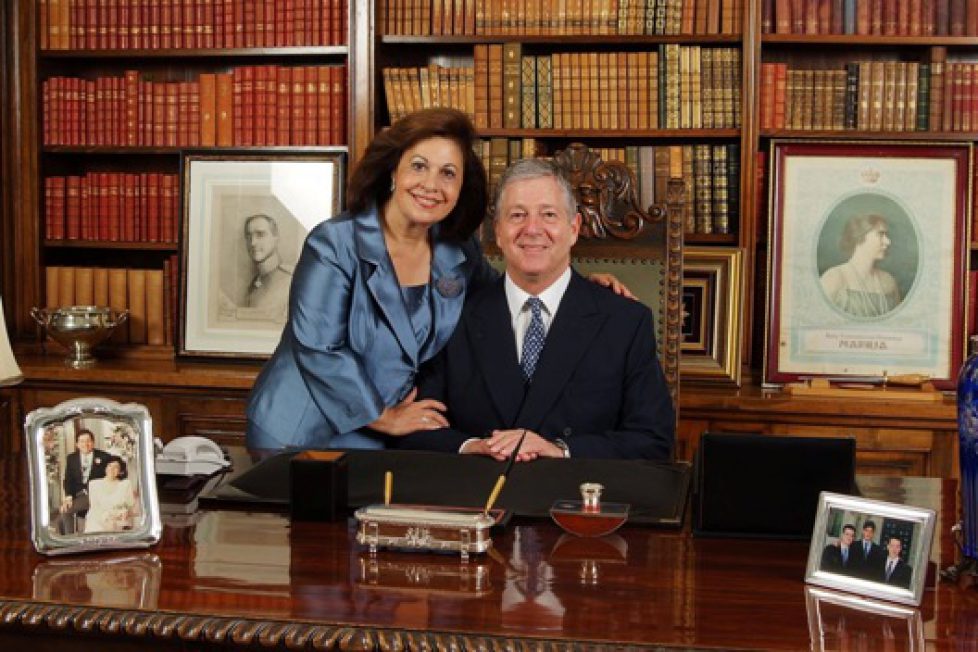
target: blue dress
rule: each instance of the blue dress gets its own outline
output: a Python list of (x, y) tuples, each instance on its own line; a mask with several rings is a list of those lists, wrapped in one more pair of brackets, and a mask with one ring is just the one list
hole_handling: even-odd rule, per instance
[(316, 226), (308, 235), (291, 284), (289, 317), (279, 344), (255, 382), (247, 408), (247, 445), (252, 448), (384, 448), (386, 437), (365, 427), (387, 408), (400, 402), (413, 388), (419, 365), (433, 357), (445, 344), (453, 332), (467, 291), (496, 277), (474, 237), (461, 244), (440, 241), (433, 231), (431, 279), (424, 291), (428, 297), (410, 312), (389, 256), (375, 207), (360, 214), (345, 214)]

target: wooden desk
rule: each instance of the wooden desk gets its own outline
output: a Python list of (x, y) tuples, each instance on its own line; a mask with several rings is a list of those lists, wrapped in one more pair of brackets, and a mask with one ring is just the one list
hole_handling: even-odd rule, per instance
[[(693, 539), (688, 533), (625, 526), (616, 537), (598, 541), (566, 538), (550, 521), (513, 525), (495, 539), (499, 554), (462, 565), (456, 557), (413, 554), (381, 554), (372, 559), (355, 545), (349, 523), (290, 523), (284, 514), (207, 509), (166, 526), (161, 543), (149, 551), (52, 558), (40, 557), (31, 549), (23, 462), (0, 462), (4, 482), (0, 488), (0, 644), (7, 650), (219, 649), (228, 646), (289, 649), (362, 649), (449, 648), (511, 649), (546, 644), (560, 650), (610, 644), (657, 648), (810, 650), (810, 623), (803, 577), (808, 545), (800, 542)], [(927, 592), (919, 614), (928, 650), (965, 650), (978, 638), (978, 590), (943, 584)], [(857, 636), (866, 650), (916, 649), (900, 643), (907, 629), (881, 624), (880, 617), (845, 612), (824, 625), (833, 637)], [(953, 483), (917, 478), (864, 479), (864, 492), (942, 504), (953, 511)], [(943, 565), (952, 555), (946, 535), (934, 553)], [(937, 529), (945, 534), (948, 523), (940, 521)]]

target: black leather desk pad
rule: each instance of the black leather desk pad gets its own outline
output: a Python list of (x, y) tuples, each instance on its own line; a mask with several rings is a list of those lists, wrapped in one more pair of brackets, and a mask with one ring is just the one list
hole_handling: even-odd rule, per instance
[[(496, 503), (517, 516), (549, 517), (549, 508), (556, 499), (580, 499), (579, 485), (583, 482), (599, 482), (606, 487), (601, 500), (631, 504), (630, 522), (675, 527), (682, 525), (691, 476), (688, 463), (664, 463), (637, 461), (573, 459), (565, 460), (540, 459), (530, 463), (516, 463)], [(393, 472), (392, 502), (402, 503), (482, 507), (505, 464), (484, 457), (415, 451), (375, 451), (347, 450), (349, 486), (347, 503), (351, 509), (383, 501), (384, 472)], [(275, 453), (247, 469), (236, 468), (215, 490), (201, 496), (201, 500), (279, 504), (289, 504), (289, 464), (296, 452)]]

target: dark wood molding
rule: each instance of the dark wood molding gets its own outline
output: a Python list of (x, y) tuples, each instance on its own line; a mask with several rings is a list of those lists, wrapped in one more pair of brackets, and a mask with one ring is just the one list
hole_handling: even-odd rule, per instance
[[(166, 639), (188, 643), (205, 643), (257, 649), (316, 650), (348, 652), (412, 650), (525, 650), (545, 648), (553, 652), (603, 651), (609, 649), (606, 642), (471, 635), (447, 632), (406, 630), (344, 625), (326, 625), (302, 622), (199, 615), (49, 604), (51, 603), (0, 600), (0, 630), (21, 627), (28, 630), (69, 631), (153, 642)], [(628, 649), (665, 650), (662, 646), (629, 644)], [(707, 648), (687, 647), (687, 651)]]

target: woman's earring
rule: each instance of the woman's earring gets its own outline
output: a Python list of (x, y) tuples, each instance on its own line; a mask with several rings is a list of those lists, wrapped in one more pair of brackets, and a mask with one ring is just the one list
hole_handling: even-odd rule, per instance
[(393, 193), (395, 191), (396, 187), (395, 181), (392, 177), (391, 181), (390, 190)]

